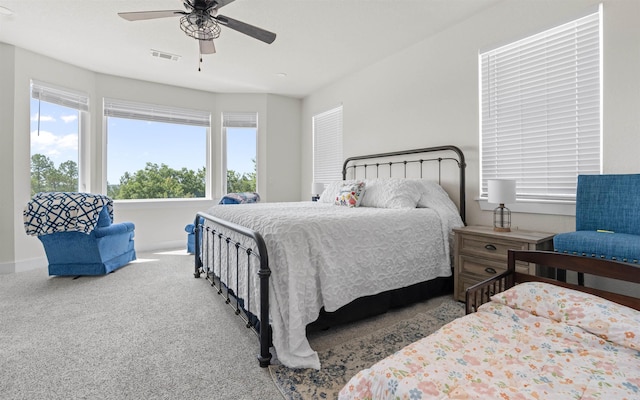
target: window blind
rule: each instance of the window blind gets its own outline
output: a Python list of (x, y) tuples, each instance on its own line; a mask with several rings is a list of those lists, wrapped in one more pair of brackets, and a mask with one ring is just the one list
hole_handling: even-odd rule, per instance
[(575, 200), (577, 174), (597, 174), (601, 172), (601, 74), (600, 11), (590, 15), (505, 46), (480, 54), (481, 96), (481, 168), (482, 172), (481, 197), (487, 197), (487, 180), (497, 178), (515, 179), (517, 183), (517, 198)]
[(223, 124), (223, 128), (257, 128), (257, 120), (258, 116), (256, 112), (223, 112), (222, 115)]
[(210, 127), (210, 112), (198, 110), (179, 108), (167, 106), (126, 101), (122, 100), (104, 98), (104, 116), (111, 117), (178, 124), (205, 127)]
[(38, 100), (47, 102), (87, 112), (89, 111), (89, 99), (88, 94), (67, 89), (60, 88), (49, 84), (33, 80), (31, 82), (31, 97)]
[(313, 147), (313, 182), (327, 184), (342, 179), (342, 173), (343, 151), (342, 146), (343, 124), (343, 106), (337, 107), (312, 117)]

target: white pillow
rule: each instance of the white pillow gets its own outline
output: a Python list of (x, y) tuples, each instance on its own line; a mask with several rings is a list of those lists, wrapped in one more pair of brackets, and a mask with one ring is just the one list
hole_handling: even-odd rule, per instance
[(445, 207), (451, 209), (457, 213), (458, 211), (448, 194), (437, 182), (424, 179), (415, 179), (419, 186), (421, 192), (421, 196), (416, 207), (423, 208), (429, 208), (438, 209), (441, 207)]
[(368, 179), (365, 181), (366, 185), (366, 190), (360, 204), (363, 207), (388, 208), (402, 209), (405, 208), (416, 208), (421, 195), (420, 187), (419, 183), (414, 180), (399, 178), (386, 178), (382, 179)]
[(340, 193), (341, 189), (343, 185), (352, 184), (356, 182), (355, 180), (343, 180), (345, 181), (339, 180), (341, 181), (336, 181), (331, 183), (327, 185), (320, 197), (318, 201), (322, 203), (334, 203)]

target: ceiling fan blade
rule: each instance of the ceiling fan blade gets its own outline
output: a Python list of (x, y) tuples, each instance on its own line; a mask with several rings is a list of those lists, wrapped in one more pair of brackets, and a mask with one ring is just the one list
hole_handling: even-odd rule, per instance
[(214, 0), (214, 1), (216, 4), (213, 8), (217, 10), (218, 9), (219, 9), (234, 1), (235, 0)]
[(213, 40), (198, 40), (199, 44), (200, 54), (213, 54), (216, 52), (215, 47)]
[(151, 11), (129, 12), (124, 12), (118, 13), (119, 16), (129, 21), (147, 20), (151, 19), (171, 17), (187, 14), (183, 11), (179, 10), (160, 10), (158, 11)]
[(276, 34), (246, 23), (239, 21), (223, 15), (219, 15), (214, 17), (219, 23), (227, 27), (247, 35), (264, 42), (270, 44), (275, 40)]

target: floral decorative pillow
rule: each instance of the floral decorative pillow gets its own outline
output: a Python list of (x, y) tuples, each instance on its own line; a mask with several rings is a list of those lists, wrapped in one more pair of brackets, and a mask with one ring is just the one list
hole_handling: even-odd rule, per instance
[(376, 179), (366, 180), (367, 191), (362, 200), (361, 206), (365, 207), (388, 208), (400, 209), (407, 208), (416, 208), (421, 195), (419, 184), (415, 180), (399, 178), (387, 178), (385, 179)]
[(320, 196), (319, 202), (324, 203), (334, 203), (342, 188), (342, 186), (356, 183), (356, 180), (336, 181), (331, 183), (327, 185), (323, 192)]
[(525, 282), (493, 296), (492, 301), (507, 305), (512, 308), (524, 310), (536, 315), (548, 318), (563, 323), (580, 328), (604, 339), (640, 352), (640, 311), (619, 304), (594, 295), (541, 282)]
[(337, 205), (351, 207), (356, 207), (360, 206), (363, 195), (365, 191), (365, 182), (356, 182), (352, 184), (346, 184), (342, 186), (336, 198), (335, 203)]

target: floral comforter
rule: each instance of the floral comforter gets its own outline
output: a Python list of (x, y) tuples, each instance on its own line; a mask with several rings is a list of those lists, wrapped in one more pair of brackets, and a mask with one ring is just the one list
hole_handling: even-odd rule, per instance
[(521, 284), (492, 297), (492, 301), (481, 306), (477, 312), (458, 319), (444, 326), (434, 334), (412, 344), (353, 377), (340, 392), (340, 399), (596, 399), (604, 400), (640, 399), (640, 312), (592, 295), (539, 282), (530, 282)]

